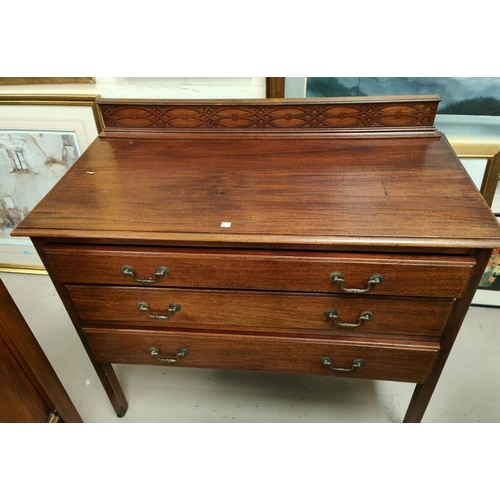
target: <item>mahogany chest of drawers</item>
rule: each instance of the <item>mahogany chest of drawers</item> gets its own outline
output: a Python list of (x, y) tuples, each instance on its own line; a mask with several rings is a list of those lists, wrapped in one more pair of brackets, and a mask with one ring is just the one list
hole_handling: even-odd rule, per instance
[(493, 248), (500, 244), (500, 226), (444, 138), (433, 126), (438, 96), (384, 98), (233, 101), (100, 101), (105, 129), (69, 172), (15, 230), (16, 235), (31, 237), (71, 317), (118, 416), (125, 415), (127, 403), (111, 364), (127, 363), (256, 370), (403, 381), (417, 384), (405, 421), (420, 422)]

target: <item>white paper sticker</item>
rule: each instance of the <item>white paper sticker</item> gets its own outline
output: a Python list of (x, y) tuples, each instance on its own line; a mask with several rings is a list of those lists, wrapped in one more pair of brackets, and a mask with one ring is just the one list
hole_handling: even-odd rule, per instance
[(232, 227), (231, 226), (231, 222), (222, 222), (221, 225), (221, 227), (226, 228)]

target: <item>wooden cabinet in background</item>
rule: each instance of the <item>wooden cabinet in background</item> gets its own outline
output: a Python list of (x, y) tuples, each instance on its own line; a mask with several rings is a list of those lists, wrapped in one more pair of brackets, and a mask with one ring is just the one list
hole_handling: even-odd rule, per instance
[(0, 423), (25, 423), (62, 422), (73, 423), (82, 422), (81, 418), (41, 348), (3, 283), (0, 280)]

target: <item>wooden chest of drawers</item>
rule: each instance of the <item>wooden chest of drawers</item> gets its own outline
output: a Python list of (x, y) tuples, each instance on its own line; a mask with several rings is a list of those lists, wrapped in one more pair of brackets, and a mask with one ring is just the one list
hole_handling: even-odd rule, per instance
[(100, 102), (106, 129), (42, 202), (21, 223), (15, 233), (32, 238), (68, 310), (118, 416), (124, 415), (128, 404), (111, 367), (112, 362), (271, 371), (403, 381), (418, 384), (404, 421), (413, 422), (421, 420), (493, 247), (500, 243), (500, 227), (444, 138), (433, 126), (437, 97), (411, 98), (194, 102)]

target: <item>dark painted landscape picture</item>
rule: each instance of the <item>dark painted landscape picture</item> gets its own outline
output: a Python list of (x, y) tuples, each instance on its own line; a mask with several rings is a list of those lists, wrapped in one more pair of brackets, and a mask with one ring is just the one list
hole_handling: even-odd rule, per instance
[(328, 97), (402, 95), (438, 94), (442, 100), (439, 106), (438, 113), (443, 114), (488, 116), (500, 116), (500, 78), (495, 77), (366, 77), (308, 77), (306, 97)]

